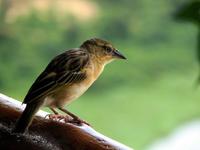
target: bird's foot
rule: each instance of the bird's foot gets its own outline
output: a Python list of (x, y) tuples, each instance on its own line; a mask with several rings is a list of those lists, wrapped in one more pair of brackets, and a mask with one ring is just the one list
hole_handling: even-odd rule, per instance
[(91, 125), (87, 122), (79, 118), (73, 118), (69, 121), (67, 122), (73, 123), (79, 125), (85, 124), (89, 126)]
[(83, 120), (77, 117), (73, 118), (71, 116), (58, 114), (49, 114), (44, 117), (47, 118), (51, 120), (60, 121), (64, 121), (66, 123), (71, 123), (79, 125), (85, 124), (89, 126), (90, 126), (90, 124)]
[[(44, 118), (47, 118), (51, 120), (62, 121), (63, 119), (64, 122), (69, 122), (70, 118), (69, 120), (69, 117), (59, 114), (49, 114)], [(67, 121), (67, 120), (68, 120), (69, 121)]]

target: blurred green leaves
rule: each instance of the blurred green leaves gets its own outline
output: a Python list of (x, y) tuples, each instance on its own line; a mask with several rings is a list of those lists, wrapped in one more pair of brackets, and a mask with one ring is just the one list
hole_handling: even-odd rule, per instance
[[(30, 86), (35, 79), (53, 57), (67, 49), (80, 46), (83, 41), (92, 37), (100, 37), (110, 41), (129, 59), (126, 61), (116, 61), (106, 67), (103, 74), (84, 96), (80, 98), (81, 100), (73, 103), (74, 111), (82, 115), (98, 128), (115, 137), (138, 149), (144, 148), (145, 144), (148, 144), (152, 138), (165, 134), (182, 121), (200, 115), (199, 108), (198, 94), (193, 94), (191, 85), (197, 73), (197, 65), (195, 49), (196, 43), (196, 34), (197, 30), (193, 25), (177, 23), (173, 18), (173, 14), (180, 4), (187, 2), (187, 0), (156, 1), (150, 0), (100, 0), (93, 0), (99, 8), (99, 14), (89, 21), (83, 22), (71, 15), (67, 15), (59, 18), (60, 14), (56, 14), (52, 7), (48, 12), (39, 12), (32, 10), (29, 15), (18, 17), (15, 21), (10, 23), (5, 21), (5, 14), (6, 9), (0, 9), (1, 16), (0, 23), (0, 92), (4, 93), (17, 98), (22, 99)], [(106, 123), (110, 122), (110, 118), (115, 125)], [(119, 122), (119, 118), (123, 118), (124, 122)], [(123, 126), (124, 130), (118, 130)]]
[[(96, 85), (92, 88), (94, 93), (100, 89), (106, 91), (111, 88), (117, 87), (119, 83), (124, 86), (128, 84), (135, 87), (140, 86), (144, 86), (151, 83), (160, 78), (164, 75), (173, 73), (178, 73), (183, 74), (192, 68), (195, 68), (195, 30), (192, 26), (176, 23), (172, 15), (179, 5), (184, 2), (183, 0), (171, 1), (166, 1), (162, 0), (158, 2), (146, 0), (138, 0), (132, 1), (128, 0), (111, 2), (113, 1), (95, 1), (100, 9), (99, 14), (93, 19), (86, 22), (82, 22), (71, 15), (66, 15), (60, 19), (52, 7), (48, 12), (43, 13), (32, 10), (29, 15), (18, 17), (13, 23), (6, 23), (5, 17), (1, 17), (0, 36), (0, 83), (1, 91), (9, 94), (16, 93), (17, 98), (22, 98), (33, 81), (42, 70), (53, 57), (67, 49), (77, 47), (85, 40), (92, 37), (101, 37), (109, 40), (128, 57), (128, 62), (115, 62), (105, 70), (104, 76), (97, 81)], [(23, 87), (18, 92), (14, 87)], [(5, 12), (1, 11), (1, 16), (5, 16)], [(5, 11), (8, 9), (0, 9)]]

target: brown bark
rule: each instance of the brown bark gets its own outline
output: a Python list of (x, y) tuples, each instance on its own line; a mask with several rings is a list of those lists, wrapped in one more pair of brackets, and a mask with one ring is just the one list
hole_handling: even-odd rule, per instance
[(19, 102), (4, 95), (0, 93), (0, 149), (3, 150), (24, 150), (22, 149), (34, 150), (38, 149), (43, 150), (74, 150), (132, 150), (132, 149), (99, 133), (90, 127), (88, 125), (84, 124), (80, 126), (71, 123), (67, 123), (45, 119), (44, 116), (48, 113), (41, 111), (36, 115), (34, 120), (30, 127), (28, 132), (24, 134), (13, 134), (11, 131), (17, 119), (20, 115), (22, 111), (24, 106), (22, 106)]

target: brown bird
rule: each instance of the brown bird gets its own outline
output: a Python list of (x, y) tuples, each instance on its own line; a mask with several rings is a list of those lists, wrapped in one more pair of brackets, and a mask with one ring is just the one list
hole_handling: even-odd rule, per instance
[(74, 121), (81, 122), (81, 120), (75, 115), (64, 109), (64, 106), (74, 100), (81, 96), (92, 84), (99, 76), (102, 72), (105, 65), (115, 59), (126, 59), (123, 55), (108, 42), (97, 38), (93, 38), (84, 42), (79, 48), (71, 49), (57, 56), (51, 61), (43, 72), (39, 76), (35, 81), (29, 90), (23, 102), (26, 104), (26, 107), (22, 114), (16, 123), (13, 131), (17, 133), (24, 133), (31, 123), (35, 114), (42, 106), (46, 106), (50, 108), (55, 114), (58, 114), (56, 108), (66, 113), (72, 117)]

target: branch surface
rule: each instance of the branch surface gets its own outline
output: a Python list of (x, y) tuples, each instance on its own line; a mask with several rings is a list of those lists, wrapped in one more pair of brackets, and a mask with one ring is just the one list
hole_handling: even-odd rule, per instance
[(20, 115), (24, 108), (19, 101), (13, 99), (2, 94), (0, 94), (0, 149), (3, 150), (18, 150), (18, 149), (22, 150), (26, 149), (31, 150), (50, 150), (48, 149), (57, 150), (133, 150), (133, 149), (120, 143), (101, 134), (89, 126), (85, 124), (81, 125), (82, 126), (71, 123), (66, 123), (47, 119), (43, 118), (49, 113), (43, 111), (39, 111), (36, 115), (30, 127), (28, 132), (24, 134), (13, 134), (11, 131), (17, 119)]

